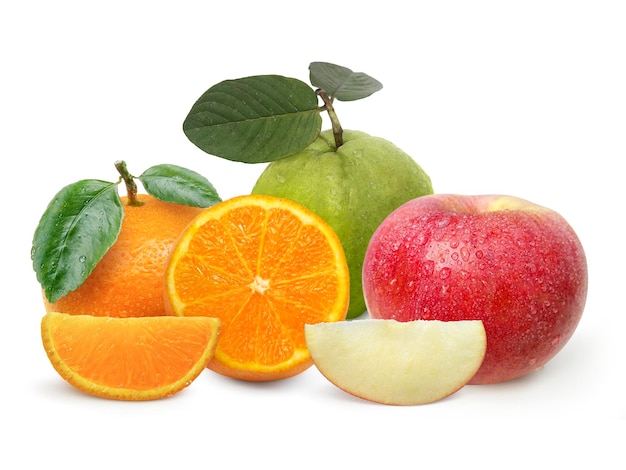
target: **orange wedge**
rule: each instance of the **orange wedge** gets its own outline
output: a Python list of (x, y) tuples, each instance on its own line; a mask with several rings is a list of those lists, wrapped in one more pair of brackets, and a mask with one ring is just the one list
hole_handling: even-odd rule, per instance
[(42, 317), (41, 330), (43, 344), (52, 365), (65, 380), (83, 392), (100, 397), (121, 400), (150, 400), (170, 396), (186, 387), (204, 370), (214, 354), (220, 327), (219, 319), (209, 317), (195, 318), (159, 317), (125, 318), (99, 317), (87, 315), (74, 315), (52, 312)]
[(166, 273), (166, 312), (181, 316), (214, 316), (221, 320), (222, 327), (216, 353), (208, 368), (232, 378), (254, 381), (276, 380), (296, 375), (312, 365), (304, 335), (304, 324), (345, 320), (349, 301), (349, 273), (341, 243), (332, 228), (318, 216), (302, 206), (289, 200), (264, 195), (246, 195), (221, 202), (204, 211), (184, 231), (172, 253)]

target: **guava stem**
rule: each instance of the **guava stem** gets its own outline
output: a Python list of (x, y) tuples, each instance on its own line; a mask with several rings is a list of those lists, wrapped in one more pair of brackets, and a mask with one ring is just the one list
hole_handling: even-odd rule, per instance
[(125, 161), (121, 160), (115, 161), (115, 166), (125, 184), (127, 192), (127, 205), (132, 206), (138, 206), (143, 204), (137, 197), (137, 186), (132, 175), (128, 171)]
[(339, 148), (343, 143), (343, 130), (340, 123), (336, 113), (332, 104), (333, 100), (324, 90), (319, 89), (315, 92), (320, 96), (324, 103), (326, 111), (327, 111), (330, 118), (335, 142), (336, 148)]

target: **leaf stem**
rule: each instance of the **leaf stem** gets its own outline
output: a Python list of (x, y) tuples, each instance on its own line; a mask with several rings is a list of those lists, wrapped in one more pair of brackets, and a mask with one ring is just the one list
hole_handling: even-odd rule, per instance
[(324, 103), (326, 111), (327, 111), (330, 118), (335, 142), (336, 148), (339, 148), (343, 143), (343, 130), (333, 106), (333, 99), (325, 91), (321, 89), (317, 89), (316, 92), (320, 97)]
[(122, 160), (115, 161), (115, 166), (121, 176), (121, 178), (124, 182), (126, 187), (128, 200), (126, 205), (133, 206), (139, 206), (143, 204), (137, 197), (137, 186), (134, 180), (134, 178), (129, 172), (126, 165), (126, 162)]

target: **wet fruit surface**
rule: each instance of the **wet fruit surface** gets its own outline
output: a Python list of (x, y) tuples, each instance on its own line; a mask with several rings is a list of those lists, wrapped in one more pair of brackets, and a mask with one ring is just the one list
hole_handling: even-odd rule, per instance
[(127, 197), (121, 197), (124, 210), (124, 218), (118, 239), (79, 288), (53, 303), (44, 300), (46, 311), (60, 311), (66, 313), (121, 317), (157, 316), (165, 314), (163, 299), (164, 272), (167, 259), (179, 234), (191, 220), (201, 212), (201, 208), (163, 202), (149, 195), (141, 194), (137, 196), (142, 205), (136, 206), (126, 205)]
[(364, 287), (370, 313), (374, 318), (391, 318), (403, 321), (422, 319), (454, 320), (469, 319), (483, 319), (488, 338), (487, 357), (472, 383), (490, 383), (519, 377), (543, 365), (561, 349), (573, 333), (581, 317), (586, 298), (587, 282), (586, 260), (579, 241), (571, 228), (557, 213), (531, 205), (499, 209), (456, 207), (445, 194), (420, 199), (403, 206), (385, 221), (372, 240), (364, 266)]

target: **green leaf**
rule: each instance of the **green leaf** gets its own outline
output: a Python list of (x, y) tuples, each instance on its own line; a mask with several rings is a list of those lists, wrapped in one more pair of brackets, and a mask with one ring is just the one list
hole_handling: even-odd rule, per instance
[(138, 178), (141, 182), (148, 193), (162, 201), (198, 207), (209, 207), (221, 201), (221, 200), (212, 184), (203, 176), (191, 170), (179, 166), (168, 164), (163, 164), (154, 166), (148, 169)]
[(357, 74), (348, 68), (333, 64), (324, 62), (313, 62), (309, 65), (310, 79), (312, 85), (323, 90), (330, 96), (340, 101), (352, 101), (364, 98), (378, 91), (383, 87), (381, 83), (367, 74), (359, 72)]
[(304, 149), (315, 140), (321, 129), (322, 121), (316, 93), (309, 85), (299, 80), (276, 75), (262, 75), (220, 82), (206, 91), (193, 106), (183, 124), (183, 131), (192, 143), (207, 153), (230, 160), (248, 163), (256, 163), (273, 161)]
[(121, 229), (123, 211), (116, 183), (90, 179), (79, 181), (64, 188), (53, 198), (40, 220), (34, 234), (31, 256), (35, 272), (48, 300), (54, 302), (80, 286), (116, 240)]

